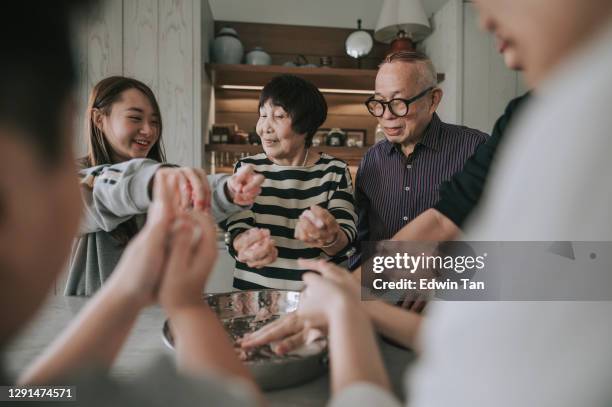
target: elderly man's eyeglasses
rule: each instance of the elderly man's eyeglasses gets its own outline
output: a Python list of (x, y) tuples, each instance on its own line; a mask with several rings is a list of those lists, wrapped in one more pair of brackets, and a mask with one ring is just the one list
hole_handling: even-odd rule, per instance
[(365, 103), (368, 110), (374, 117), (382, 117), (385, 111), (385, 107), (388, 107), (390, 111), (394, 116), (401, 117), (408, 115), (410, 104), (421, 98), (434, 88), (433, 86), (426, 89), (420, 93), (408, 99), (396, 98), (390, 100), (386, 102), (382, 100), (376, 99), (372, 96)]

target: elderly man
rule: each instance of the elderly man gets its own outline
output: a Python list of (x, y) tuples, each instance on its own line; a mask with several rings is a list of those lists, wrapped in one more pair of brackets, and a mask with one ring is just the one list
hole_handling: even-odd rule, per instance
[[(398, 52), (387, 56), (379, 68), (375, 85), (376, 94), (365, 102), (369, 112), (376, 117), (384, 129), (386, 140), (378, 143), (366, 153), (357, 172), (356, 187), (356, 204), (358, 212), (358, 242), (386, 240), (390, 238), (410, 221), (437, 202), (439, 185), (461, 169), (466, 161), (487, 138), (486, 134), (470, 128), (443, 123), (435, 112), (442, 98), (442, 90), (436, 86), (436, 71), (430, 59), (424, 54), (417, 52)], [(350, 259), (351, 268), (358, 266), (360, 261), (359, 246), (357, 254)]]

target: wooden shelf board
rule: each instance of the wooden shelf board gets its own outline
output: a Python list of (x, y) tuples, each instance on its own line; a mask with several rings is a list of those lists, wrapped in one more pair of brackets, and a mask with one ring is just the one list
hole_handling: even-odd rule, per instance
[(206, 64), (206, 70), (215, 87), (219, 87), (223, 85), (246, 86), (263, 86), (274, 77), (283, 74), (291, 74), (305, 78), (320, 88), (367, 91), (372, 93), (376, 70), (339, 68), (290, 67), (274, 65), (263, 66), (240, 64)]
[[(206, 64), (205, 69), (215, 87), (226, 85), (241, 86), (263, 86), (274, 77), (283, 74), (292, 74), (305, 78), (320, 88), (350, 90), (357, 90), (367, 92), (373, 92), (374, 83), (377, 71), (369, 69), (295, 67), (272, 65), (221, 64)], [(438, 82), (443, 81), (445, 76), (443, 73), (438, 73)]]

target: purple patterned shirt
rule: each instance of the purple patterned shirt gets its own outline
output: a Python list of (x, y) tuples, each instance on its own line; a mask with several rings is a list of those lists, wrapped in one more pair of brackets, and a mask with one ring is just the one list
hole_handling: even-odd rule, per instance
[(355, 186), (356, 206), (358, 213), (358, 235), (356, 245), (357, 253), (349, 260), (351, 270), (359, 265), (359, 242), (385, 240), (390, 238), (404, 226), (439, 200), (439, 185), (461, 169), (467, 160), (488, 136), (480, 131), (462, 126), (443, 123), (435, 113), (421, 141), (417, 143), (412, 153), (407, 158), (398, 146), (384, 140), (371, 147), (362, 160), (358, 169)]

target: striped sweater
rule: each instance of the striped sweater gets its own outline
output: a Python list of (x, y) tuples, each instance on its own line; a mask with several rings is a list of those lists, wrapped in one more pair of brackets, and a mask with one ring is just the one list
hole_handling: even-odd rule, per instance
[[(343, 255), (356, 237), (356, 214), (354, 208), (353, 187), (348, 167), (345, 162), (323, 153), (315, 164), (308, 166), (282, 166), (272, 163), (263, 153), (241, 159), (235, 166), (236, 171), (242, 164), (253, 164), (257, 172), (265, 176), (261, 192), (250, 209), (239, 212), (229, 217), (226, 224), (228, 232), (234, 237), (248, 229), (255, 227), (269, 229), (278, 250), (278, 258), (272, 263), (260, 269), (250, 268), (244, 263), (237, 261), (234, 272), (234, 287), (238, 289), (269, 288), (300, 290), (303, 286), (301, 278), (305, 271), (297, 266), (297, 258), (313, 259), (318, 258), (331, 258), (319, 248), (309, 248), (302, 242), (294, 238), (294, 232), (300, 214), (312, 205), (318, 205), (326, 209), (334, 216), (351, 243), (331, 260), (337, 262), (343, 260)], [(229, 252), (236, 260), (237, 254), (230, 243)]]

